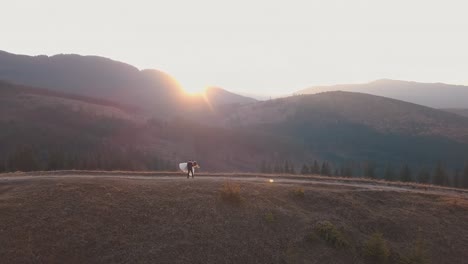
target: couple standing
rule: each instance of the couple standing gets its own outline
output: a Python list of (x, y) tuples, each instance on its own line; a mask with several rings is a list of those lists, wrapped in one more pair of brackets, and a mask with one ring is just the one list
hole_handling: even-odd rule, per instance
[(187, 178), (189, 178), (191, 172), (192, 175), (192, 178), (194, 178), (194, 168), (199, 168), (199, 166), (197, 162), (195, 161), (191, 161), (191, 160), (187, 162), (187, 172), (188, 170)]

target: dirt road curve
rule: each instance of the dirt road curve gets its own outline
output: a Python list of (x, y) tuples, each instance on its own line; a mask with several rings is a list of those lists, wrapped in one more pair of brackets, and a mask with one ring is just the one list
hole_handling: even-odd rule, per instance
[[(394, 182), (357, 178), (326, 177), (315, 175), (306, 176), (300, 175), (279, 175), (263, 174), (241, 173), (202, 173), (195, 175), (195, 180), (227, 181), (226, 180), (250, 182), (270, 182), (274, 184), (325, 185), (332, 186), (355, 187), (357, 191), (390, 191), (432, 194), (454, 196), (468, 198), (468, 190), (430, 185), (410, 183)], [(126, 172), (94, 171), (55, 171), (53, 172), (45, 172), (15, 173), (0, 174), (0, 182), (11, 181), (17, 181), (49, 179), (65, 177), (82, 178), (89, 178), (106, 177), (128, 179), (157, 180), (171, 181), (194, 180), (186, 178), (182, 173), (166, 172)]]

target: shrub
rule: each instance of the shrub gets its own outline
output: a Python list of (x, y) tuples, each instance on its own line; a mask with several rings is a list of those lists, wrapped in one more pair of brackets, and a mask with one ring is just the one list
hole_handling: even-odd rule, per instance
[(296, 197), (300, 198), (304, 198), (305, 195), (304, 190), (303, 188), (298, 188), (293, 190), (293, 195)]
[(411, 251), (407, 256), (403, 257), (401, 261), (399, 262), (402, 264), (425, 264), (429, 263), (429, 259), (427, 255), (426, 248), (424, 242), (420, 239), (418, 239), (415, 243)]
[(224, 183), (221, 189), (221, 198), (226, 201), (229, 202), (235, 203), (239, 203), (241, 202), (240, 189), (240, 185), (236, 183), (233, 183), (228, 181)]
[(319, 238), (316, 233), (310, 233), (312, 234), (307, 234), (304, 238), (305, 241), (309, 243), (314, 243), (318, 241), (319, 239)]
[(370, 260), (374, 263), (387, 263), (388, 259), (390, 255), (390, 251), (385, 240), (384, 239), (382, 233), (373, 233), (369, 239), (365, 242), (363, 250), (364, 255)]
[(274, 222), (275, 220), (274, 216), (272, 212), (269, 212), (265, 214), (265, 220), (270, 223)]
[(323, 221), (318, 223), (317, 224), (315, 228), (315, 229), (319, 236), (329, 244), (333, 246), (335, 248), (345, 248), (349, 247), (349, 243), (345, 238), (341, 231), (336, 228), (331, 222), (327, 221)]

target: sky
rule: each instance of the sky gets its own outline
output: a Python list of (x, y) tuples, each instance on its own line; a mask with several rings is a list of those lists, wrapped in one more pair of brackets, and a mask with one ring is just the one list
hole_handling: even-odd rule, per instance
[(103, 56), (131, 64), (140, 69), (155, 68), (173, 75), (189, 91), (200, 90), (207, 86), (217, 86), (239, 93), (271, 96), (291, 93), (311, 86), (347, 83), (362, 83), (384, 78), (425, 82), (440, 82), (468, 85), (468, 1), (464, 0), (300, 0), (244, 0), (150, 1), (84, 0), (76, 1), (54, 0), (6, 0), (2, 2), (2, 14), (0, 18), (0, 49), (12, 53), (32, 55), (68, 53)]

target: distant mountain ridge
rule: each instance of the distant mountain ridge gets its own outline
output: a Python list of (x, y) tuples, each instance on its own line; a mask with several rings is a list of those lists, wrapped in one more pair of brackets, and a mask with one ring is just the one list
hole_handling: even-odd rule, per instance
[(169, 95), (174, 93), (181, 92), (181, 87), (172, 77), (162, 72), (154, 70), (148, 71), (140, 71), (131, 65), (96, 56), (84, 56), (72, 54), (68, 55), (63, 54), (51, 56), (35, 56), (17, 55), (4, 52), (0, 52), (0, 79), (14, 83), (50, 89), (63, 92), (108, 99), (114, 101), (130, 104), (150, 105), (155, 98), (147, 98), (153, 95)]
[(211, 102), (218, 105), (241, 104), (253, 103), (257, 102), (257, 100), (252, 98), (233, 93), (219, 87), (208, 87), (204, 92), (207, 99)]
[(93, 97), (89, 97), (81, 95), (71, 94), (63, 92), (50, 90), (42, 88), (34, 87), (29, 87), (27, 86), (14, 84), (0, 80), (0, 94), (6, 95), (17, 94), (26, 94), (30, 95), (48, 97), (61, 98), (66, 100), (70, 100), (81, 101), (86, 103), (100, 105), (105, 106), (114, 107), (126, 112), (130, 113), (141, 114), (142, 110), (135, 106), (127, 105), (104, 99), (97, 98)]
[[(175, 78), (164, 72), (152, 69), (140, 70), (128, 64), (97, 56), (84, 56), (73, 54), (67, 55), (63, 54), (51, 56), (36, 56), (18, 55), (0, 51), (0, 80), (6, 81), (17, 84), (35, 87), (40, 87), (69, 94), (73, 94), (103, 99), (137, 107), (155, 113), (160, 117), (183, 111), (193, 111), (193, 108), (185, 109), (189, 104), (196, 104), (195, 108), (204, 109), (204, 101), (197, 98), (187, 96), (182, 87)], [(219, 105), (223, 102), (235, 103), (250, 102), (252, 99), (218, 89), (212, 99), (220, 102), (209, 102), (213, 105)]]
[(466, 117), (468, 117), (468, 109), (458, 108), (451, 108), (447, 109), (442, 109), (442, 110), (453, 113)]
[[(255, 133), (246, 133), (242, 131), (233, 131), (221, 127), (205, 126), (196, 119), (185, 116), (165, 120), (146, 116), (138, 109), (132, 109), (115, 102), (8, 83), (0, 81), (0, 157), (0, 173), (10, 162), (10, 157), (22, 154), (24, 149), (34, 156), (34, 167), (25, 166), (21, 169), (30, 169), (67, 168), (147, 170), (159, 168), (174, 170), (176, 163), (196, 157), (202, 162), (204, 170), (232, 170), (251, 171), (257, 166), (260, 159), (277, 148), (288, 151), (290, 157), (300, 154), (294, 149), (291, 150), (289, 143), (271, 139)], [(56, 168), (56, 161), (62, 165)], [(162, 161), (172, 163), (162, 165)], [(207, 114), (212, 112), (208, 109), (205, 109)]]
[(442, 83), (423, 83), (385, 79), (381, 79), (369, 83), (361, 84), (346, 84), (327, 86), (314, 86), (297, 92), (297, 94), (313, 94), (330, 91), (343, 91), (364, 93), (391, 98), (435, 108), (468, 108), (468, 86), (444, 84)]
[[(0, 145), (0, 166), (23, 144), (31, 146), (44, 165), (48, 162), (44, 153), (73, 153), (67, 159), (74, 164), (79, 164), (85, 156), (86, 168), (95, 168), (95, 161), (107, 168), (123, 168), (152, 169), (153, 160), (179, 161), (197, 157), (208, 170), (256, 171), (262, 162), (279, 164), (288, 161), (307, 164), (313, 159), (330, 161), (337, 166), (350, 163), (375, 163), (382, 169), (386, 164), (420, 166), (431, 166), (441, 161), (454, 168), (468, 160), (468, 118), (422, 105), (370, 94), (353, 92), (323, 92), (309, 95), (305, 94), (264, 101), (259, 101), (215, 87), (208, 88), (203, 95), (188, 95), (171, 76), (156, 70), (139, 70), (132, 66), (100, 57), (72, 55), (43, 56), (31, 57), (0, 52), (0, 78), (8, 82), (0, 82)], [(396, 91), (415, 88), (411, 94), (416, 96), (421, 87), (413, 83), (384, 80), (366, 85), (369, 90)], [(361, 86), (337, 86), (343, 90)], [(441, 90), (439, 86), (430, 89)]]
[(378, 163), (382, 168), (387, 163), (400, 164), (405, 163), (423, 165), (434, 164), (440, 161), (448, 162), (452, 166), (463, 163), (468, 157), (468, 118), (441, 110), (393, 99), (361, 93), (341, 92), (325, 92), (312, 95), (299, 95), (240, 106), (226, 114), (224, 121), (224, 126), (267, 133), (279, 138), (289, 139), (291, 143), (303, 146), (304, 153), (310, 153), (340, 163), (352, 160), (365, 160)]
[(468, 118), (451, 113), (415, 104), (389, 98), (360, 93), (344, 92), (339, 91), (335, 92), (326, 92), (313, 95), (301, 95), (262, 102), (251, 105), (245, 105), (233, 110), (227, 118), (226, 124), (236, 124), (244, 126), (259, 124), (269, 124), (295, 122), (301, 122), (305, 124), (312, 123), (317, 124), (321, 123), (325, 124), (345, 122), (349, 122), (367, 126), (383, 133), (391, 133), (424, 136), (439, 136), (462, 141), (468, 144)]

